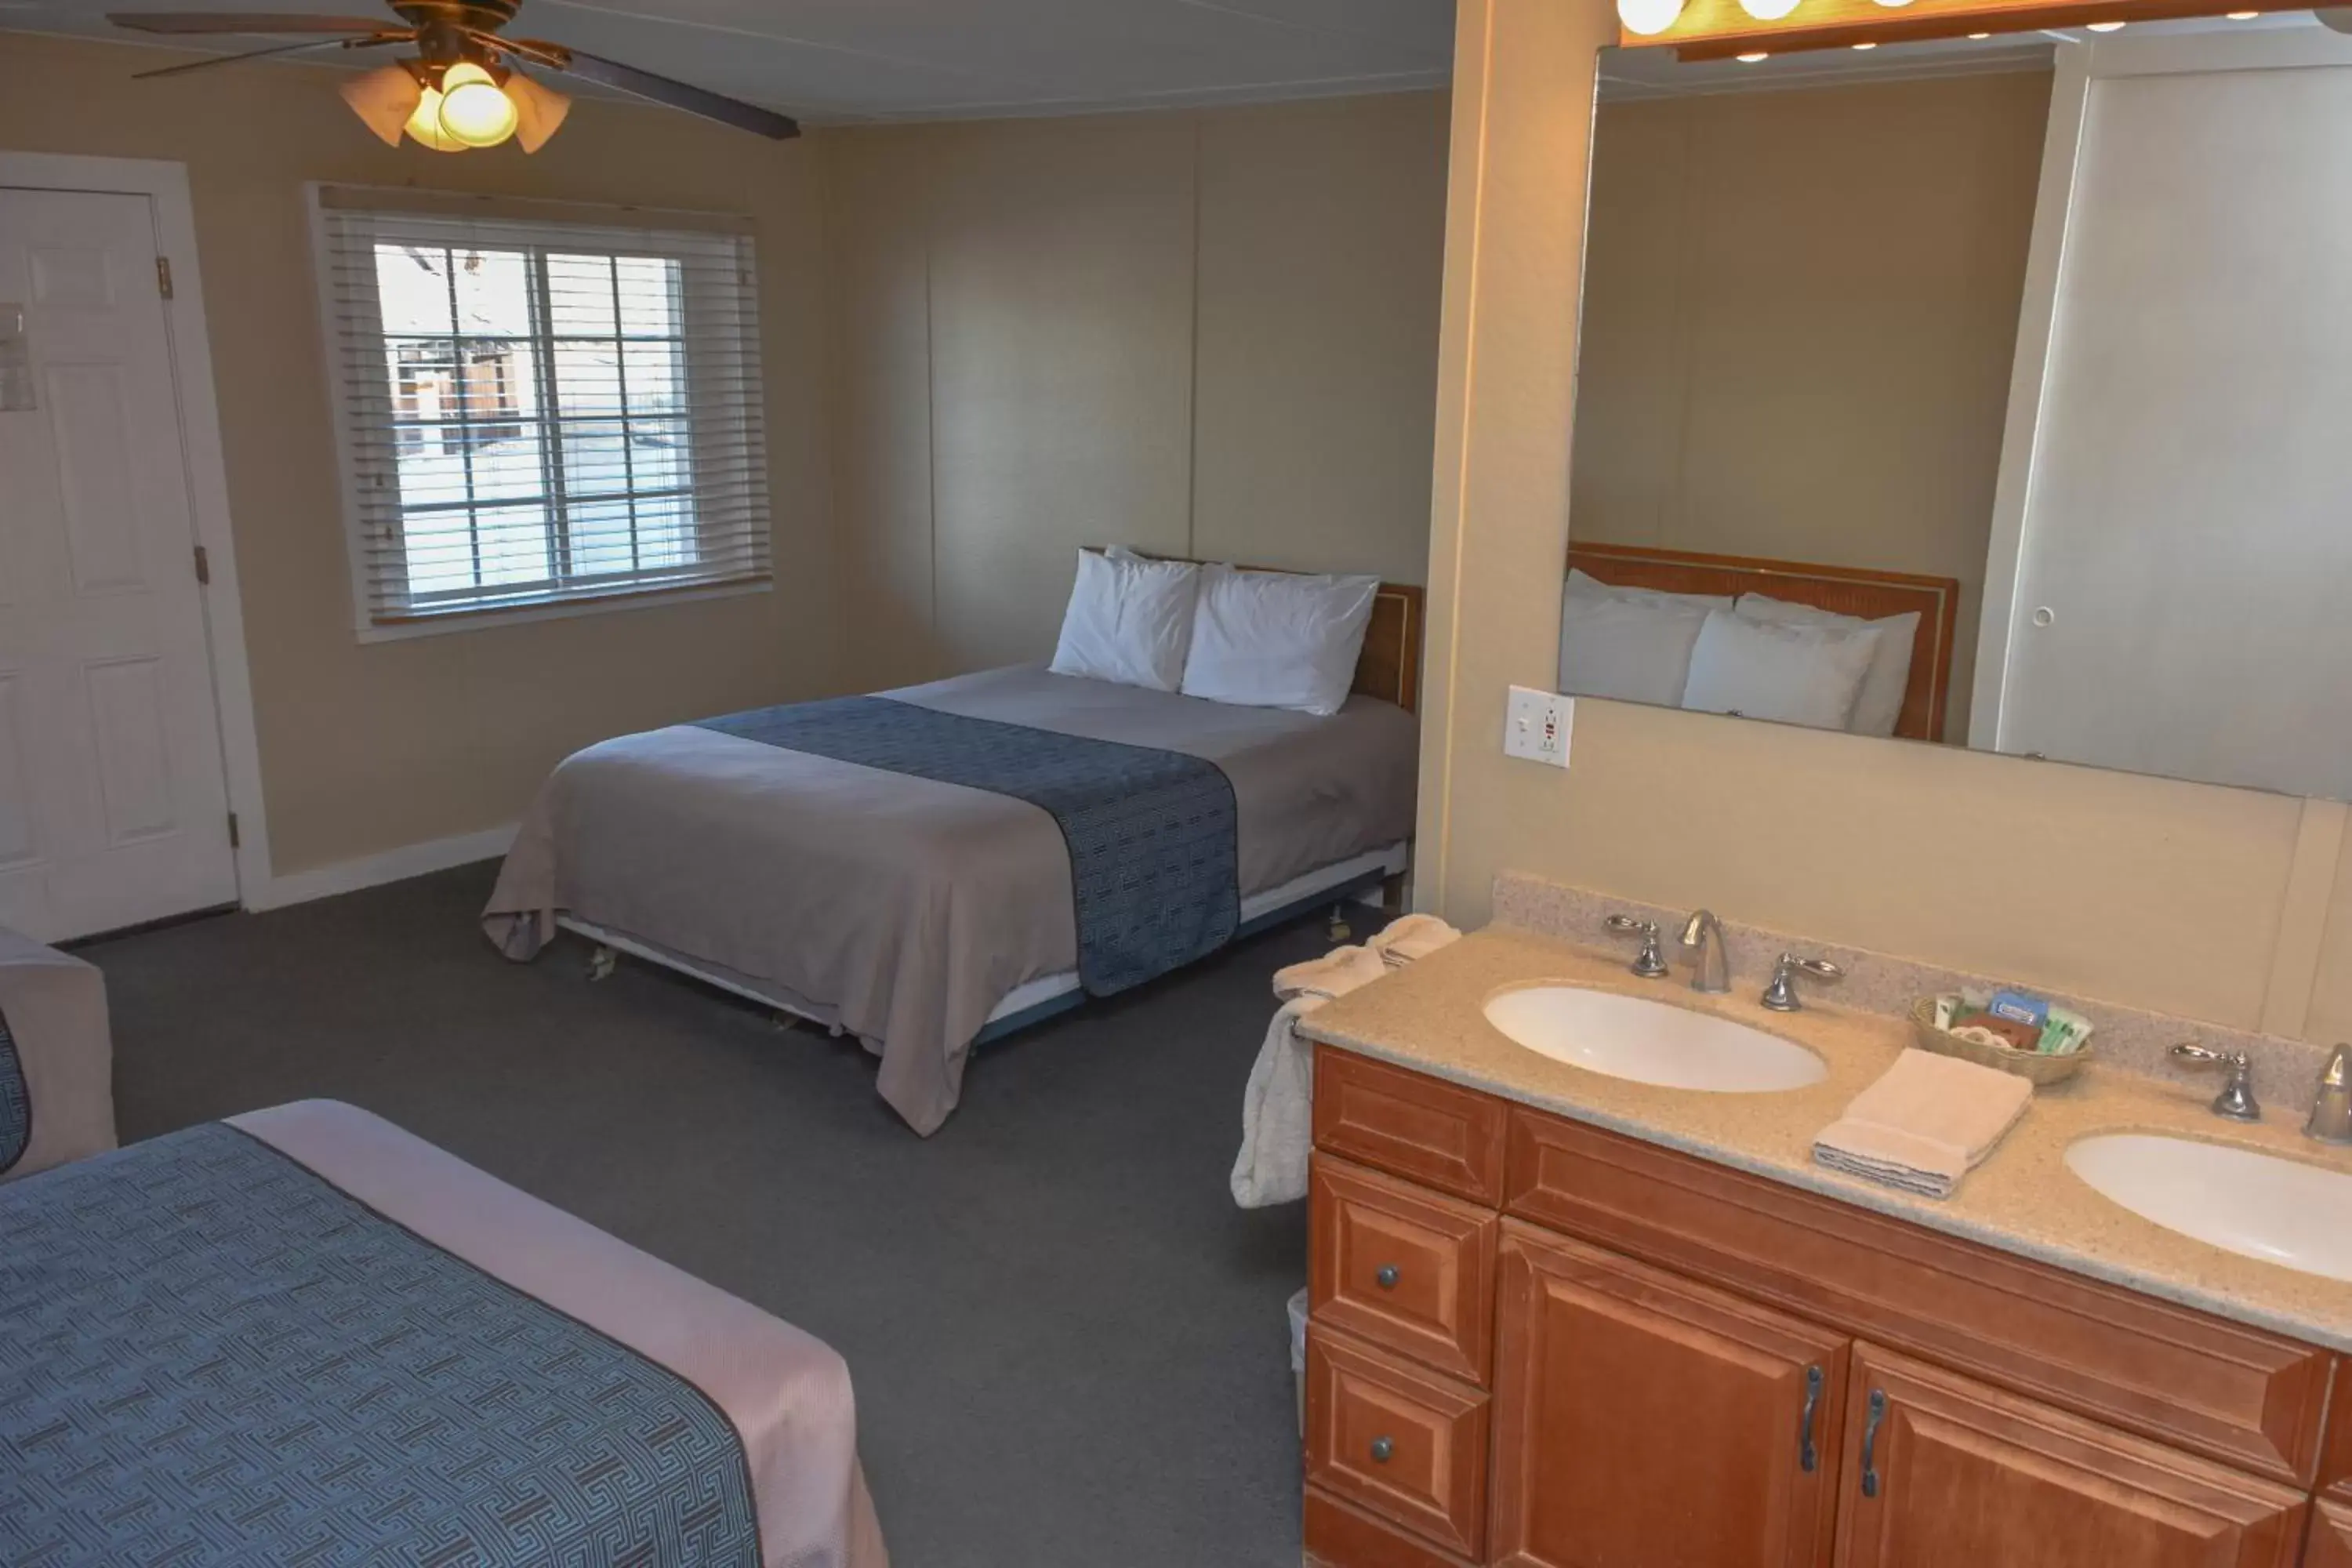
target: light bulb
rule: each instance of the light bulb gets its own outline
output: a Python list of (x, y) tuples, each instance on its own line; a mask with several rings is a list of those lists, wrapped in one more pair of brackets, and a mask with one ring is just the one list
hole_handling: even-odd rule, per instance
[(2254, 19), (2262, 14), (2257, 11), (2234, 11), (2225, 13), (2226, 19), (2236, 21)]
[(1797, 7), (1800, 0), (1739, 0), (1740, 9), (1752, 18), (1761, 21), (1776, 21), (1790, 16)]
[(1850, 46), (1852, 49), (1858, 51), (1866, 51), (1874, 49), (1878, 47), (1875, 41), (1865, 41), (1855, 43)]
[(1621, 22), (1627, 30), (1639, 36), (1651, 37), (1663, 33), (1675, 25), (1683, 11), (1683, 0), (1617, 0), (1617, 10)]
[(436, 88), (425, 87), (415, 110), (404, 125), (407, 134), (420, 144), (436, 151), (450, 153), (466, 151), (466, 144), (449, 136), (443, 128), (439, 117), (443, 96)]
[(2120, 19), (2102, 22), (2088, 24), (2087, 30), (2097, 33), (2108, 33), (2120, 30), (2127, 24)]
[(1768, 52), (1757, 51), (1740, 54), (1735, 57), (1739, 63), (1759, 63), (1769, 58)]
[(1876, 0), (1876, 4), (1883, 7), (1889, 8), (1897, 8), (1910, 5), (1913, 0)]
[(1989, 32), (1977, 32), (1967, 35), (1968, 38), (1974, 41), (1980, 41), (1990, 39), (1992, 35)]
[(515, 106), (484, 68), (467, 60), (450, 66), (443, 76), (438, 117), (441, 129), (447, 137), (466, 146), (482, 148), (498, 145), (514, 135), (519, 121)]

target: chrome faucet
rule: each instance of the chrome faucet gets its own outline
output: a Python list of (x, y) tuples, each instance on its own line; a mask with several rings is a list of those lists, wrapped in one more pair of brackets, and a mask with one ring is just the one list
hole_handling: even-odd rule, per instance
[(2235, 1121), (2251, 1122), (2262, 1121), (2262, 1110), (2252, 1090), (2250, 1058), (2242, 1051), (2218, 1052), (2190, 1042), (2173, 1045), (2170, 1053), (2175, 1058), (2196, 1065), (2218, 1067), (2227, 1074), (2221, 1090), (2210, 1106), (2215, 1115)]
[(1693, 968), (1691, 986), (1694, 991), (1712, 994), (1726, 994), (1730, 990), (1727, 952), (1720, 922), (1713, 911), (1702, 909), (1694, 912), (1688, 919), (1679, 939), (1680, 946), (1691, 958)]
[(2333, 1050), (2321, 1077), (2305, 1129), (2305, 1136), (2329, 1143), (2352, 1143), (2352, 1047), (2340, 1044)]

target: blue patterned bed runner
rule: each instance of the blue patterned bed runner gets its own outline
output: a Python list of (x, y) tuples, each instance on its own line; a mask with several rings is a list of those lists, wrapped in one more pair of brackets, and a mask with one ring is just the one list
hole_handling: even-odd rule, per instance
[(14, 1567), (381, 1564), (482, 1568), (530, 1564), (756, 1567), (761, 1551), (746, 1461), (737, 1432), (705, 1395), (660, 1366), (417, 1237), (258, 1140), (213, 1122), (0, 1186), (0, 1561)]
[(1081, 983), (1092, 995), (1110, 995), (1191, 963), (1230, 942), (1239, 923), (1235, 798), (1230, 781), (1214, 763), (1185, 754), (940, 711), (870, 695), (781, 706), (706, 721), (704, 728), (790, 750), (1005, 795), (1042, 807), (1056, 821), (1069, 849)]
[(21, 1160), (30, 1141), (32, 1118), (29, 1092), (17, 1049), (4, 1016), (0, 1017), (0, 1173), (4, 1173)]

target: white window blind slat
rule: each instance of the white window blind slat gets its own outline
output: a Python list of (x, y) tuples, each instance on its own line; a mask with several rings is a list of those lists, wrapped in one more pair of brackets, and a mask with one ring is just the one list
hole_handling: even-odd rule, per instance
[(346, 196), (318, 207), (330, 368), (351, 505), (350, 530), (363, 629), (488, 611), (765, 579), (772, 566), (753, 243), (749, 234), (373, 209)]

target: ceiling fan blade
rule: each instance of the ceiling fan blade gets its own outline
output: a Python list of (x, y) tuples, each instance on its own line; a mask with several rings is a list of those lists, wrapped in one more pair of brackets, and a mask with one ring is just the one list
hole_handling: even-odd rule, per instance
[(172, 35), (235, 34), (254, 35), (291, 34), (363, 35), (387, 31), (384, 20), (372, 18), (266, 13), (197, 13), (141, 12), (110, 14), (107, 18), (113, 26), (148, 33)]
[(164, 78), (252, 59), (331, 47), (365, 47), (405, 40), (410, 35), (390, 33), (379, 37), (341, 39), (310, 39), (229, 55), (218, 56), (133, 74), (132, 79), (148, 79)]
[(793, 138), (801, 134), (798, 123), (787, 116), (688, 84), (564, 47), (545, 44), (533, 40), (514, 40), (545, 53), (554, 68), (708, 119), (777, 140)]

